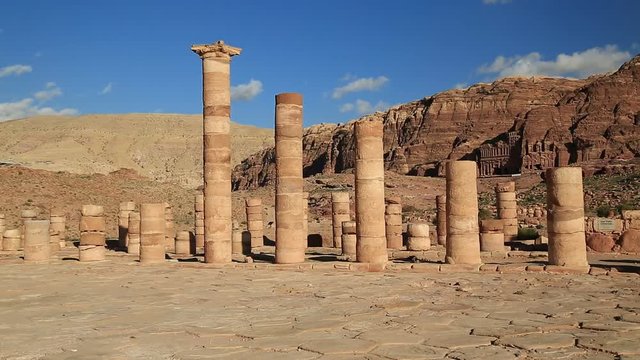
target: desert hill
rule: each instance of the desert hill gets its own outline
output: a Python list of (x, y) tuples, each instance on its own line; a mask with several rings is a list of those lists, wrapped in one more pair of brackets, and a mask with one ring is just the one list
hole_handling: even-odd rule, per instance
[[(19, 164), (24, 167), (54, 171), (66, 171), (78, 174), (105, 174), (123, 168), (128, 168), (151, 180), (175, 182), (187, 187), (198, 187), (202, 182), (202, 115), (156, 114), (106, 114), (102, 115), (63, 116), (41, 116), (12, 121), (0, 122), (0, 162)], [(232, 123), (232, 163), (237, 163), (252, 153), (273, 144), (273, 130)]]
[[(640, 157), (640, 56), (636, 56), (612, 74), (595, 76), (582, 80), (542, 77), (508, 77), (489, 84), (477, 84), (461, 90), (450, 90), (364, 117), (380, 119), (384, 124), (385, 167), (389, 170), (418, 175), (437, 173), (443, 159), (475, 159), (478, 148), (484, 144), (491, 144), (511, 131), (521, 139), (519, 152), (524, 153), (525, 147), (552, 143), (567, 154), (570, 162), (591, 161), (627, 160)], [(341, 173), (354, 167), (355, 147), (352, 122), (344, 124), (322, 124), (306, 129), (303, 140), (305, 175)], [(273, 183), (275, 177), (274, 148), (268, 148), (250, 156), (234, 169), (234, 189), (248, 189)]]

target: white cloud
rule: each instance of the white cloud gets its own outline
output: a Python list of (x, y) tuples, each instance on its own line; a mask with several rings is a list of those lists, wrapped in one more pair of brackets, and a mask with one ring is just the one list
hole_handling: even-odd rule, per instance
[(53, 82), (48, 82), (45, 87), (45, 90), (43, 90), (39, 91), (34, 94), (35, 99), (42, 101), (47, 101), (59, 96), (63, 94), (62, 90)]
[(263, 85), (261, 81), (252, 79), (248, 83), (236, 85), (231, 87), (231, 96), (232, 100), (244, 101), (248, 101), (254, 98), (263, 91)]
[(490, 5), (503, 4), (507, 4), (511, 2), (511, 0), (483, 0), (483, 4)]
[(388, 103), (381, 101), (377, 102), (374, 106), (371, 102), (361, 99), (357, 99), (354, 103), (346, 103), (341, 106), (339, 110), (343, 113), (348, 112), (354, 111), (359, 114), (373, 113), (373, 112), (386, 110), (390, 107)]
[[(384, 76), (377, 76), (379, 77), (361, 78), (355, 79), (343, 86), (335, 88), (332, 94), (332, 98), (338, 99), (349, 93), (364, 91), (373, 91), (379, 89), (386, 84), (390, 80)], [(343, 79), (347, 79), (351, 78), (351, 74), (347, 74)]]
[(100, 92), (99, 94), (102, 95), (104, 95), (112, 92), (113, 86), (112, 82), (109, 82)]
[(16, 102), (0, 103), (0, 121), (12, 120), (38, 115), (77, 115), (79, 110), (71, 108), (65, 108), (60, 110), (56, 110), (50, 107), (41, 107), (34, 103), (34, 99), (30, 98), (26, 98)]
[(0, 78), (12, 75), (16, 75), (17, 76), (22, 74), (31, 72), (32, 71), (32, 67), (28, 65), (16, 64), (17, 65), (12, 65), (0, 68)]
[(621, 50), (615, 45), (607, 45), (604, 47), (596, 47), (580, 52), (575, 52), (572, 54), (560, 54), (553, 60), (544, 60), (539, 52), (533, 52), (523, 56), (517, 56), (509, 57), (499, 56), (490, 64), (481, 65), (478, 70), (479, 73), (495, 74), (501, 77), (516, 75), (528, 76), (537, 75), (560, 76), (571, 76), (586, 77), (593, 74), (609, 72), (615, 70), (624, 62), (631, 58), (630, 52)]
[(458, 83), (454, 85), (454, 89), (464, 89), (468, 88), (468, 84), (466, 83)]
[(33, 97), (25, 98), (20, 101), (0, 103), (0, 121), (3, 121), (17, 119), (39, 115), (75, 115), (79, 113), (78, 109), (70, 108), (65, 108), (58, 110), (48, 106), (43, 106), (43, 103), (59, 96), (63, 94), (62, 90), (57, 86), (55, 82), (47, 82), (44, 89), (33, 94)]
[(354, 104), (350, 103), (346, 103), (342, 105), (341, 105), (339, 109), (339, 110), (341, 113), (350, 112), (354, 110), (355, 106)]

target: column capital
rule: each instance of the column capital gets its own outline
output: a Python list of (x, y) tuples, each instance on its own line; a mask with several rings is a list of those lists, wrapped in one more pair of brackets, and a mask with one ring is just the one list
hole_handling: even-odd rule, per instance
[(208, 58), (223, 58), (230, 59), (232, 56), (239, 55), (243, 49), (227, 45), (221, 40), (218, 41), (210, 44), (192, 45), (191, 50), (197, 54), (203, 59)]

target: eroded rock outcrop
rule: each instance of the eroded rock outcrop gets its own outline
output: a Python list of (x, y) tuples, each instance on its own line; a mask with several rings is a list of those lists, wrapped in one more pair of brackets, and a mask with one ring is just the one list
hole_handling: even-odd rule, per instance
[[(612, 74), (595, 76), (582, 80), (541, 77), (514, 77), (501, 79), (490, 84), (477, 84), (463, 90), (451, 90), (362, 117), (380, 119), (384, 124), (385, 169), (417, 175), (437, 175), (441, 161), (464, 159), (475, 160), (477, 150), (482, 144), (493, 143), (509, 132), (516, 132), (520, 135), (518, 155), (525, 154), (528, 146), (535, 147), (538, 143), (555, 144), (552, 150), (562, 154), (556, 162), (567, 156), (570, 162), (621, 158), (626, 159), (640, 156), (640, 56), (636, 56)], [(328, 124), (315, 125), (305, 130), (303, 141), (304, 155), (304, 176), (344, 172), (354, 167), (355, 148), (353, 121), (342, 125)], [(250, 156), (235, 168), (233, 174), (233, 189), (244, 189), (271, 184), (275, 180), (274, 149), (270, 148)]]

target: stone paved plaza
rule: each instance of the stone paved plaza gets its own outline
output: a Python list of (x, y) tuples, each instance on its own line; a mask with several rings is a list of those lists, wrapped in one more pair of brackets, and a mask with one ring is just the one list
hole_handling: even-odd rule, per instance
[(606, 275), (539, 273), (524, 272), (500, 274), (495, 272), (431, 273), (391, 270), (377, 273), (320, 269), (300, 271), (280, 270), (275, 265), (251, 270), (248, 265), (219, 269), (193, 262), (167, 262), (163, 264), (143, 266), (135, 261), (136, 257), (108, 252), (107, 261), (95, 263), (80, 263), (74, 260), (78, 250), (67, 248), (60, 255), (61, 260), (39, 265), (24, 264), (15, 256), (0, 256), (0, 359), (342, 359), (640, 359), (640, 277), (635, 273), (614, 272)]

